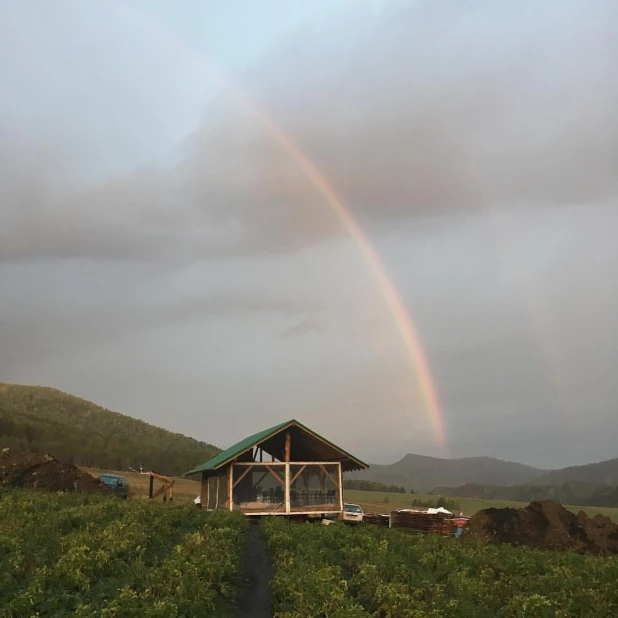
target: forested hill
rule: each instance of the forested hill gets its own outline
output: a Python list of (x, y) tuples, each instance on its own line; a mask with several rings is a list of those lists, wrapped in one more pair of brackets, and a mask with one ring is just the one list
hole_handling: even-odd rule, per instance
[(570, 482), (603, 484), (613, 486), (618, 486), (618, 458), (612, 459), (580, 466), (574, 466), (552, 471), (536, 479), (533, 484), (542, 485), (560, 485)]
[(53, 455), (59, 459), (72, 462), (78, 465), (108, 469), (123, 470), (140, 465), (146, 470), (152, 470), (163, 474), (178, 475), (207, 460), (220, 451), (216, 446), (151, 425), (145, 422), (98, 406), (91, 402), (52, 388), (45, 387), (16, 385), (0, 383), (0, 447), (20, 448)]

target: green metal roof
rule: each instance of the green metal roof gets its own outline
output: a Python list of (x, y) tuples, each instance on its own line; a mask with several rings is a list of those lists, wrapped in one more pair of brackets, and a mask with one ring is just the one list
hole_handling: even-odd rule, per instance
[(292, 420), (285, 422), (264, 430), (248, 437), (224, 450), (208, 461), (200, 465), (185, 473), (183, 476), (187, 476), (206, 471), (215, 470), (238, 457), (245, 452), (274, 435), (278, 433), (289, 426), (296, 425), (309, 434), (321, 440), (353, 461), (358, 463), (360, 468), (370, 467), (363, 462), (308, 428), (296, 420)]

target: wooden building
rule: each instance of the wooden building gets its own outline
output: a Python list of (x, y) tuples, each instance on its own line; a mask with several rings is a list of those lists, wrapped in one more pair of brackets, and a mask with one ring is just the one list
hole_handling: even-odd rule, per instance
[(205, 463), (188, 472), (185, 476), (201, 475), (201, 507), (208, 510), (226, 509), (239, 511), (248, 515), (340, 515), (343, 510), (343, 474), (348, 471), (367, 469), (367, 465), (295, 420), (291, 420), (253, 435), (230, 447)]

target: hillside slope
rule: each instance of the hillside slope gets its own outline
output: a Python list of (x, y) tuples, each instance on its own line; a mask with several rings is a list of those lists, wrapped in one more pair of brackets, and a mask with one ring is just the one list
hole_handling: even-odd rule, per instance
[(363, 479), (404, 486), (408, 490), (412, 489), (418, 492), (428, 492), (439, 485), (453, 487), (471, 483), (494, 485), (516, 485), (530, 483), (545, 473), (545, 471), (521, 464), (488, 457), (445, 459), (413, 454), (407, 454), (398, 462), (388, 465), (372, 465), (368, 470), (348, 475), (352, 478)]
[(618, 486), (570, 481), (562, 484), (544, 485), (533, 484), (509, 486), (503, 486), (485, 485), (470, 483), (457, 487), (434, 487), (434, 493), (447, 496), (463, 498), (476, 498), (520, 502), (530, 502), (538, 500), (551, 500), (561, 504), (587, 506), (593, 506), (614, 507), (618, 506)]
[(618, 458), (580, 466), (569, 467), (549, 472), (534, 480), (534, 485), (559, 485), (572, 482), (580, 483), (601, 484), (609, 486), (618, 486)]
[(219, 449), (212, 445), (149, 424), (145, 422), (98, 406), (93, 403), (53, 388), (0, 383), (0, 447), (10, 447), (50, 454), (62, 460), (84, 466), (108, 469), (124, 470), (142, 464), (145, 470), (151, 469), (160, 473), (178, 475), (218, 453)]

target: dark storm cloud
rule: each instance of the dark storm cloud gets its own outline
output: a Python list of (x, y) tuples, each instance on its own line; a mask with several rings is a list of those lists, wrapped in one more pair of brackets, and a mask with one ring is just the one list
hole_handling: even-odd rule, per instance
[[(511, 3), (473, 0), (466, 2), (388, 3), (376, 20), (369, 22), (343, 14), (315, 31), (308, 29), (266, 55), (246, 79), (247, 90), (326, 173), (351, 208), (366, 223), (435, 213), (604, 201), (616, 196), (618, 160), (618, 81), (614, 79), (618, 48), (613, 26), (618, 20), (618, 5), (609, 0)], [(59, 168), (65, 146), (57, 141), (43, 150), (27, 140), (15, 149), (19, 135), (0, 144), (2, 205), (0, 216), (0, 260), (84, 256), (97, 258), (190, 260), (200, 257), (264, 254), (295, 251), (343, 231), (329, 206), (290, 157), (243, 107), (223, 93), (209, 108), (201, 128), (184, 143), (177, 165), (145, 167), (115, 180), (76, 187), (80, 163), (67, 156), (76, 169)]]

